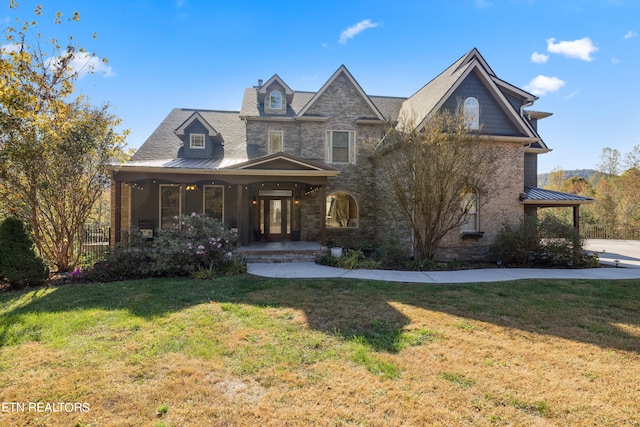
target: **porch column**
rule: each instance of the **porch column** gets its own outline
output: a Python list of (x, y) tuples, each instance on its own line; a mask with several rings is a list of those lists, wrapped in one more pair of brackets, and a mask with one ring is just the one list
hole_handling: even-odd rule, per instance
[(238, 183), (237, 188), (237, 198), (236, 215), (237, 219), (236, 228), (237, 226), (239, 240), (242, 245), (248, 244), (248, 238), (245, 239), (246, 232), (245, 232), (243, 224), (243, 185)]
[(573, 225), (575, 229), (579, 232), (580, 230), (579, 210), (580, 205), (577, 205), (573, 206)]
[(181, 183), (180, 186), (180, 215), (185, 215), (186, 203), (186, 188), (187, 184), (185, 183)]
[(111, 194), (111, 217), (110, 224), (111, 228), (110, 233), (110, 242), (112, 246), (121, 241), (121, 229), (122, 207), (122, 182), (111, 179), (111, 185), (112, 189)]
[(322, 208), (321, 209), (321, 246), (325, 248), (327, 244), (326, 237), (326, 218), (327, 214), (326, 209), (326, 185), (323, 185), (322, 188), (321, 198), (322, 196), (321, 204)]

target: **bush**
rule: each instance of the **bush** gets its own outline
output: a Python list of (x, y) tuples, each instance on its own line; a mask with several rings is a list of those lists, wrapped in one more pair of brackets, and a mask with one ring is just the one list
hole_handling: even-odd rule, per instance
[(386, 244), (378, 248), (377, 249), (374, 255), (376, 259), (380, 260), (386, 267), (404, 267), (409, 259), (409, 252), (407, 246), (398, 238), (394, 236), (388, 240)]
[(6, 280), (12, 288), (21, 288), (28, 285), (41, 285), (49, 276), (49, 269), (43, 260), (35, 252), (33, 241), (24, 228), (22, 222), (15, 218), (9, 217), (0, 224), (0, 279)]
[(597, 259), (589, 255), (583, 250), (584, 240), (573, 226), (565, 223), (552, 216), (539, 220), (527, 216), (518, 226), (504, 225), (497, 239), (491, 248), (491, 258), (495, 261), (500, 260), (503, 265), (516, 265), (575, 266), (597, 266)]
[[(215, 272), (242, 271), (238, 266), (233, 266), (232, 252), (237, 245), (238, 237), (236, 233), (228, 230), (217, 220), (194, 213), (188, 216), (176, 217), (174, 225), (170, 230), (158, 230), (155, 239), (147, 239), (137, 230), (123, 237), (123, 242), (108, 255), (105, 260), (98, 262), (87, 274), (87, 278), (91, 280), (102, 281), (128, 279), (155, 276), (186, 276), (195, 275), (213, 277)], [(202, 273), (205, 269), (208, 273)]]

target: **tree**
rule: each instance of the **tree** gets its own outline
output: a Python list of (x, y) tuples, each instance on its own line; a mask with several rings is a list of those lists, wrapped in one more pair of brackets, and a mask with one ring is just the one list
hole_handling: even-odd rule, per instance
[[(12, 212), (30, 225), (36, 245), (41, 255), (61, 271), (68, 271), (78, 263), (81, 252), (81, 229), (95, 202), (108, 183), (106, 167), (111, 161), (124, 157), (124, 140), (126, 132), (120, 134), (115, 130), (121, 121), (108, 111), (110, 106), (94, 107), (81, 97), (73, 97), (74, 84), (81, 70), (73, 66), (80, 58), (95, 58), (71, 43), (62, 50), (55, 39), (44, 43), (38, 34), (32, 47), (27, 36), (37, 33), (35, 21), (24, 23), (20, 29), (8, 28), (0, 65), (0, 80), (4, 82), (0, 94), (0, 198)], [(48, 58), (43, 45), (49, 45), (54, 55)], [(37, 16), (42, 16), (42, 9), (39, 5), (35, 11)], [(55, 23), (61, 23), (61, 14), (57, 12)], [(80, 20), (76, 12), (70, 20)], [(12, 1), (11, 8), (18, 6)]]
[(604, 173), (608, 176), (614, 176), (618, 175), (620, 166), (620, 161), (621, 155), (619, 150), (608, 147), (603, 148), (600, 156), (601, 162), (598, 166), (599, 170)]
[(0, 280), (6, 280), (13, 287), (20, 288), (29, 285), (37, 285), (41, 284), (48, 278), (49, 272), (48, 268), (42, 259), (35, 254), (33, 241), (25, 230), (21, 221), (14, 217), (9, 217), (0, 224)]
[(624, 164), (627, 169), (640, 169), (640, 144), (636, 144), (630, 152), (626, 153), (625, 157)]
[(545, 188), (556, 191), (561, 191), (562, 186), (565, 180), (565, 172), (560, 166), (556, 167), (550, 172), (547, 186)]
[(411, 228), (417, 257), (424, 259), (434, 259), (440, 242), (448, 232), (463, 225), (476, 208), (477, 197), (467, 197), (469, 193), (488, 191), (488, 183), (496, 168), (496, 157), (490, 145), (481, 140), (480, 132), (470, 130), (460, 107), (455, 114), (446, 110), (431, 117), (421, 130), (396, 128), (390, 129), (384, 139), (384, 144), (374, 151), (373, 157), (385, 181), (390, 185), (400, 212)]

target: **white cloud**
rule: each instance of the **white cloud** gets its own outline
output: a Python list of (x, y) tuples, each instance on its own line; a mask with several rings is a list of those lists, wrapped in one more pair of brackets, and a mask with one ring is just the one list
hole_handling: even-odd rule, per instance
[(615, 57), (613, 57), (612, 59), (611, 57), (611, 62), (614, 64), (619, 64), (620, 62), (619, 58)]
[(535, 63), (545, 63), (548, 61), (549, 57), (548, 55), (539, 53), (538, 52), (534, 52), (531, 56), (531, 61)]
[(592, 61), (591, 53), (595, 52), (599, 49), (594, 46), (590, 38), (586, 37), (584, 38), (572, 41), (561, 41), (555, 44), (555, 39), (553, 38), (547, 40), (547, 50), (552, 53), (557, 53), (572, 58), (577, 58), (586, 61)]
[(0, 57), (4, 57), (11, 52), (18, 52), (20, 48), (20, 45), (16, 44), (6, 44), (0, 46)]
[[(106, 77), (111, 77), (115, 76), (112, 67), (107, 64), (97, 56), (84, 52), (79, 52), (74, 54), (74, 58), (69, 63), (70, 71), (81, 76), (91, 73), (101, 73)], [(16, 44), (6, 45), (0, 45), (0, 57), (4, 57), (11, 52), (18, 52), (20, 49), (20, 45)], [(54, 57), (46, 61), (47, 67), (54, 67), (58, 65), (59, 57)]]
[(538, 75), (525, 86), (525, 90), (537, 96), (541, 96), (558, 90), (565, 85), (564, 81), (556, 77), (550, 77), (542, 75)]
[(639, 36), (637, 35), (639, 34), (634, 31), (630, 30), (624, 35), (624, 39), (626, 39), (627, 40)]
[[(97, 56), (84, 52), (79, 52), (74, 54), (74, 58), (69, 63), (70, 71), (77, 74), (81, 77), (87, 74), (94, 73), (100, 73), (107, 77), (111, 77), (115, 76), (112, 67), (105, 63)], [(57, 65), (58, 58), (56, 57), (49, 60), (49, 65)]]
[(369, 28), (374, 28), (379, 26), (381, 24), (373, 22), (367, 19), (360, 22), (348, 28), (342, 32), (338, 43), (345, 44), (349, 40), (361, 32)]

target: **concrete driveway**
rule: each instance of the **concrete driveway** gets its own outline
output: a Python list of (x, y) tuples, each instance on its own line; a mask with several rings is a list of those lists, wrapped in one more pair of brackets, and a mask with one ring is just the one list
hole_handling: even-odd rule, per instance
[(635, 268), (640, 268), (640, 241), (630, 240), (615, 240), (593, 239), (585, 240), (585, 249), (599, 253), (599, 258), (601, 263), (606, 264), (615, 265), (615, 261), (618, 261), (620, 267)]

